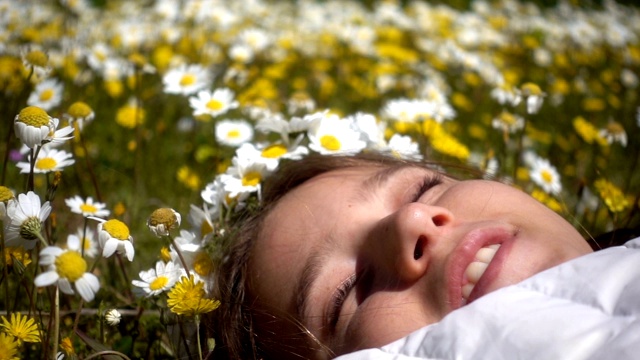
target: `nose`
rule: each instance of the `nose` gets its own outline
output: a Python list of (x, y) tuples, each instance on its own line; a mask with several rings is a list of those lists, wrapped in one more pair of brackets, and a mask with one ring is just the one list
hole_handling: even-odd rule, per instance
[(427, 270), (435, 246), (447, 236), (447, 231), (454, 218), (452, 213), (445, 208), (418, 203), (411, 203), (406, 205), (387, 217), (381, 220), (380, 226), (372, 236), (373, 242), (369, 247), (371, 265), (376, 268), (374, 272), (378, 273), (382, 270), (386, 275), (386, 281), (393, 281), (405, 285), (410, 285), (422, 277)]

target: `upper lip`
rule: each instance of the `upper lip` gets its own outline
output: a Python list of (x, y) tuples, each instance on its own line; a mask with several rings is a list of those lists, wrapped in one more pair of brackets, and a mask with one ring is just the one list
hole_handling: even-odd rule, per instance
[(494, 226), (485, 226), (473, 229), (467, 232), (453, 250), (450, 255), (450, 259), (445, 268), (445, 280), (447, 288), (447, 301), (451, 311), (456, 309), (462, 306), (462, 291), (464, 272), (471, 262), (475, 260), (475, 255), (480, 248), (495, 244), (500, 244), (509, 239), (513, 238), (515, 231), (513, 228), (501, 224)]

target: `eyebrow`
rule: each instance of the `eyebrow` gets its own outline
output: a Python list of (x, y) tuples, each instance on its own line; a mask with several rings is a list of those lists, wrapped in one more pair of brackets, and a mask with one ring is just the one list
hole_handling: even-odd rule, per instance
[[(314, 247), (304, 266), (299, 279), (295, 287), (295, 313), (299, 320), (303, 320), (308, 312), (308, 302), (309, 294), (319, 276), (325, 260), (328, 256), (332, 246), (329, 246), (336, 240), (329, 234), (329, 242), (320, 246)], [(377, 171), (363, 182), (356, 195), (361, 200), (366, 201), (370, 195), (387, 184), (394, 175), (403, 170), (414, 166), (407, 164), (402, 164), (397, 166), (385, 167)]]

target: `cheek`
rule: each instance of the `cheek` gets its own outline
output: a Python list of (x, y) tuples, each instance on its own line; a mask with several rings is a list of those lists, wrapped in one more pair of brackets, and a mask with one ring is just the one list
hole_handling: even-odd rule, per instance
[(349, 344), (345, 351), (352, 351), (360, 349), (383, 346), (401, 338), (422, 327), (438, 321), (434, 316), (428, 315), (425, 306), (426, 300), (411, 298), (401, 293), (385, 293), (376, 299), (369, 299), (359, 307), (351, 320), (345, 334), (345, 344)]

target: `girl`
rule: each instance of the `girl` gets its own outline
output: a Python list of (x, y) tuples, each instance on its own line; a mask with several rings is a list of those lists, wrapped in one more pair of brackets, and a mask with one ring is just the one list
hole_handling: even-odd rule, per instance
[(214, 313), (215, 336), (223, 343), (215, 349), (223, 358), (329, 358), (363, 349), (376, 348), (393, 342), (468, 307), (485, 295), (517, 283), (545, 270), (592, 252), (590, 246), (568, 222), (523, 192), (498, 182), (483, 180), (457, 180), (420, 163), (403, 161), (389, 157), (369, 155), (340, 157), (310, 157), (285, 166), (265, 184), (261, 210), (245, 221), (233, 235), (233, 244), (218, 270), (217, 295), (224, 307)]

